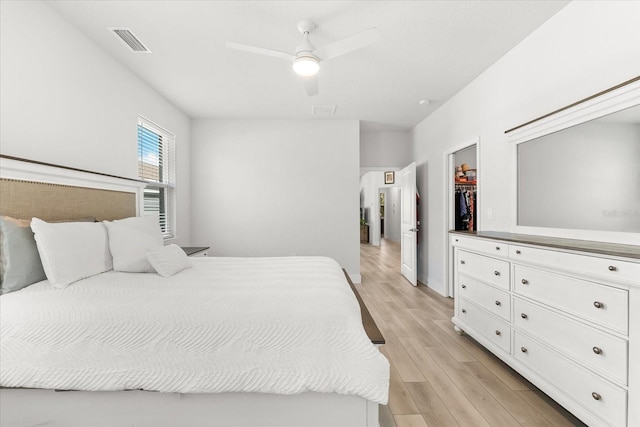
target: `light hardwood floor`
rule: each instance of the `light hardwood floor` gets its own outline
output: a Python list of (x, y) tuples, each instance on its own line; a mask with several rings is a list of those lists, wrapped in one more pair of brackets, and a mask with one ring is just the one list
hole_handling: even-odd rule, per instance
[(386, 343), (381, 349), (391, 363), (391, 375), (389, 405), (380, 408), (380, 427), (501, 426), (585, 426), (581, 422), (467, 335), (460, 336), (454, 332), (450, 319), (453, 315), (453, 299), (443, 297), (424, 286), (414, 287), (400, 275), (400, 245), (384, 239), (380, 248), (361, 243), (361, 263), (362, 283), (356, 287), (385, 337)]

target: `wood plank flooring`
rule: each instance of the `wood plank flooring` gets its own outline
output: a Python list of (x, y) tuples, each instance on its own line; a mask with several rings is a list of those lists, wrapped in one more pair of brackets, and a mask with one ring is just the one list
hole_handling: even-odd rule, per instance
[(424, 286), (414, 287), (400, 275), (400, 245), (384, 239), (380, 248), (361, 243), (361, 262), (362, 284), (355, 285), (387, 341), (381, 350), (391, 363), (390, 397), (388, 405), (380, 408), (380, 427), (404, 427), (477, 426), (492, 427), (585, 426), (582, 423), (470, 337), (456, 334), (450, 320), (453, 315), (453, 299), (443, 297)]

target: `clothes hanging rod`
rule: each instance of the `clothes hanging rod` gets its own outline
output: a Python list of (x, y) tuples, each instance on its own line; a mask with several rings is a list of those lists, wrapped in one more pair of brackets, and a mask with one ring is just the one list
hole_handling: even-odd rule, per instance
[(476, 184), (464, 183), (455, 183), (455, 188), (456, 190), (460, 189), (471, 190), (476, 190)]

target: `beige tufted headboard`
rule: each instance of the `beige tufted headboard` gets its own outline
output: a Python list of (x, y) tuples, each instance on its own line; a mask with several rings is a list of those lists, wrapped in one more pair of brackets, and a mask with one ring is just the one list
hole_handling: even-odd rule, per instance
[(29, 218), (36, 217), (48, 221), (94, 217), (100, 220), (110, 220), (119, 219), (136, 215), (136, 198), (134, 193), (98, 189), (0, 178), (0, 214), (20, 218)]

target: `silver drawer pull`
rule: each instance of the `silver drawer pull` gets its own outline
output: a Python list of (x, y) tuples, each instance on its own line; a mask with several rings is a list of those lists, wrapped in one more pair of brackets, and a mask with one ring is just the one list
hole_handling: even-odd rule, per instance
[(500, 274), (500, 272), (498, 271), (494, 271), (494, 275), (497, 276), (501, 275)]
[(595, 392), (592, 392), (592, 395), (593, 399), (597, 400), (601, 400), (602, 399), (601, 395)]
[(462, 289), (466, 289), (467, 286), (463, 284), (461, 286)]
[(499, 251), (501, 249), (499, 248), (501, 247), (497, 246), (494, 248)]
[(529, 283), (528, 280), (524, 279), (523, 280), (522, 278), (521, 283), (526, 285), (527, 284)]
[(613, 266), (608, 266), (608, 270), (611, 271), (617, 271), (617, 267)]
[(595, 307), (599, 309), (603, 308), (604, 304), (598, 301), (596, 301), (593, 303), (594, 307)]
[(520, 348), (522, 349), (520, 349), (522, 353), (527, 353), (528, 349), (527, 351), (527, 348), (523, 347)]
[(521, 318), (526, 319), (528, 318), (528, 315), (524, 313), (521, 313)]
[(516, 250), (515, 253), (519, 255), (520, 253), (521, 255), (521, 251), (520, 250)]
[(465, 264), (465, 261), (463, 260), (460, 261), (461, 264)]
[(602, 349), (601, 349), (598, 347), (593, 347), (593, 351), (594, 353), (600, 355), (598, 354), (602, 354)]
[(499, 336), (501, 335), (501, 331), (497, 330), (496, 329), (495, 333), (498, 337)]
[(462, 309), (461, 311), (463, 314), (466, 313), (466, 309)]
[(501, 306), (501, 302), (496, 300), (495, 303), (496, 306)]

